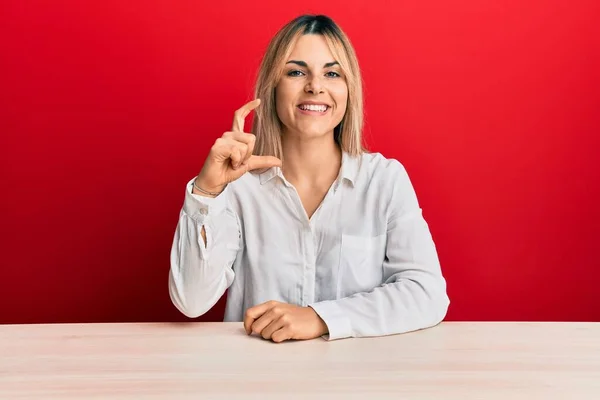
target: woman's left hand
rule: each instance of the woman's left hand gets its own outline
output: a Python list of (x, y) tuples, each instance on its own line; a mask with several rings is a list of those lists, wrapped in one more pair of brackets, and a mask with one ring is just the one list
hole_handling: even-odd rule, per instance
[(244, 318), (244, 327), (247, 334), (255, 333), (260, 335), (265, 339), (270, 339), (275, 342), (279, 343), (289, 339), (302, 340), (317, 338), (329, 332), (325, 323), (311, 307), (303, 307), (275, 301), (269, 301), (247, 309)]

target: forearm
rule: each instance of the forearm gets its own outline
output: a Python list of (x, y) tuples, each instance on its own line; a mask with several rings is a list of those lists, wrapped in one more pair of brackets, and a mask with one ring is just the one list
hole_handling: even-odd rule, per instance
[(342, 299), (313, 304), (313, 308), (327, 324), (332, 339), (353, 336), (375, 336), (408, 332), (433, 326), (442, 321), (446, 314), (449, 304), (446, 288), (446, 282), (442, 274), (436, 248), (427, 225), (422, 216), (421, 210), (417, 208), (389, 222), (386, 249), (386, 259), (383, 264), (384, 283), (367, 293), (358, 293)]
[[(193, 182), (191, 190), (191, 193), (197, 196), (208, 198), (214, 198), (223, 192), (225, 186), (217, 188), (217, 190), (213, 192), (207, 190), (202, 188), (207, 187), (203, 183), (199, 177), (196, 177)], [(201, 235), (205, 246), (207, 242), (206, 235), (206, 231), (203, 225), (201, 229)]]
[(328, 339), (333, 340), (348, 337), (359, 337), (378, 336), (401, 333), (427, 328), (435, 325), (442, 321), (446, 314), (449, 303), (445, 288), (445, 281), (441, 276), (421, 275), (414, 278), (395, 276), (385, 284), (375, 288), (367, 293), (358, 293), (342, 299), (319, 302), (310, 305), (325, 322), (329, 331)]
[(181, 211), (171, 250), (169, 282), (169, 292), (174, 305), (184, 314), (189, 317), (196, 317), (205, 313), (216, 303), (233, 281), (234, 277), (233, 266), (240, 244), (240, 233), (236, 215), (226, 209), (226, 199), (220, 199), (213, 202), (193, 197), (191, 188), (187, 189), (185, 205)]

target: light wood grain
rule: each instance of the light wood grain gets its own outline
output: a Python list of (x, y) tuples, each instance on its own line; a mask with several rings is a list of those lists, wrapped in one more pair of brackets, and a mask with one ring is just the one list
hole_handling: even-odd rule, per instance
[(276, 344), (258, 337), (245, 335), (241, 323), (66, 324), (52, 325), (0, 325), (0, 399), (64, 399), (87, 398), (138, 399), (383, 399), (600, 399), (600, 323), (514, 323), (492, 322), (468, 323), (444, 322), (436, 327), (406, 334), (375, 338), (347, 339), (329, 342), (319, 339)]

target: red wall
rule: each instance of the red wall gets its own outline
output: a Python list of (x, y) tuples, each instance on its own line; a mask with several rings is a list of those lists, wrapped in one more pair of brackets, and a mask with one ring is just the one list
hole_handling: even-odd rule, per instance
[[(600, 320), (600, 261), (598, 257), (600, 96), (599, 9), (597, 1), (416, 1), (305, 1), (276, 6), (272, 2), (128, 1), (9, 1), (0, 5), (0, 175), (2, 221), (0, 299), (0, 323), (185, 320), (170, 303), (167, 286), (170, 247), (186, 181), (198, 172), (213, 140), (230, 127), (233, 111), (250, 98), (254, 74), (269, 39), (283, 23), (302, 12), (323, 12), (335, 18), (350, 35), (362, 64), (366, 89), (366, 135), (372, 149), (401, 160), (409, 171), (438, 247), (452, 302), (447, 320)], [(202, 319), (221, 320), (225, 299)]]

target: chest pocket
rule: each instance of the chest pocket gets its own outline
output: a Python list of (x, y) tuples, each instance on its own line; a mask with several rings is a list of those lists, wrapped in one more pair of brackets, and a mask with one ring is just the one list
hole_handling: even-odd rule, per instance
[(339, 272), (337, 282), (337, 298), (341, 298), (346, 297), (358, 292), (367, 292), (382, 284), (383, 274), (383, 262), (385, 258), (386, 238), (386, 234), (375, 236), (364, 236), (343, 234), (341, 240)]

